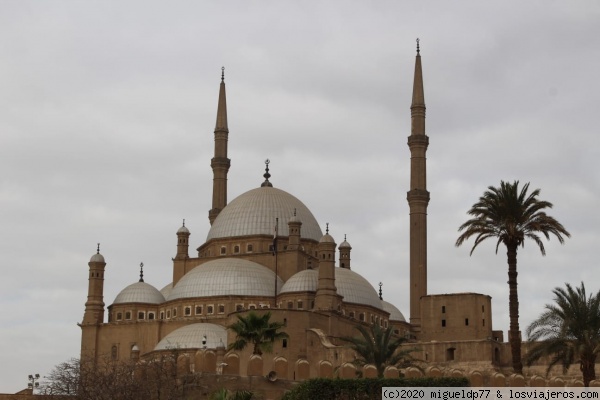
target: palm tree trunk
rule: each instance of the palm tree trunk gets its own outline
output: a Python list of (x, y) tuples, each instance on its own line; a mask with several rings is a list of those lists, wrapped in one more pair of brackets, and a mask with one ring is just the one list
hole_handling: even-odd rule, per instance
[(511, 347), (513, 369), (515, 373), (522, 374), (523, 367), (521, 357), (521, 341), (519, 323), (519, 308), (517, 284), (517, 244), (507, 245), (508, 271), (509, 299), (509, 317), (510, 321), (509, 332), (509, 340)]
[(583, 382), (585, 387), (589, 387), (590, 382), (596, 379), (595, 369), (595, 365), (596, 357), (592, 355), (590, 358), (586, 357), (582, 357), (582, 360), (580, 366), (582, 372), (583, 378)]

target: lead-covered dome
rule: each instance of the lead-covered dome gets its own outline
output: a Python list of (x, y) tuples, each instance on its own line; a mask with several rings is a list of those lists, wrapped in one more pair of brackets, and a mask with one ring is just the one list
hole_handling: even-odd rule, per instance
[(293, 215), (296, 209), (296, 219), (302, 222), (302, 237), (316, 240), (320, 240), (323, 234), (315, 218), (308, 208), (298, 199), (292, 195), (282, 190), (266, 186), (251, 190), (239, 196), (229, 203), (219, 214), (212, 225), (207, 237), (207, 241), (212, 239), (236, 236), (263, 235), (273, 235), (275, 219), (279, 217), (278, 235), (283, 236), (290, 236), (287, 222)]
[[(262, 265), (247, 260), (234, 258), (224, 258), (207, 262), (196, 267), (181, 278), (171, 291), (168, 297), (168, 301), (183, 298), (221, 296), (275, 296), (275, 273)], [(277, 286), (280, 290), (284, 284), (281, 278), (277, 277)]]
[(162, 304), (165, 300), (165, 299), (161, 292), (153, 286), (144, 282), (137, 282), (128, 286), (119, 293), (114, 300), (113, 305), (117, 304), (130, 303)]
[(381, 303), (384, 311), (388, 312), (390, 315), (389, 320), (392, 321), (397, 321), (406, 322), (405, 318), (399, 309), (395, 306), (387, 301), (381, 300)]
[[(335, 285), (337, 289), (337, 293), (343, 296), (343, 302), (366, 305), (374, 307), (378, 309), (382, 309), (382, 304), (376, 291), (366, 279), (352, 270), (335, 267)], [(281, 290), (280, 294), (305, 291), (316, 292), (318, 285), (318, 269), (312, 270), (304, 270), (292, 276), (285, 284)]]
[(227, 342), (227, 330), (222, 326), (209, 323), (195, 323), (177, 329), (166, 336), (155, 346), (154, 350), (161, 350), (205, 348), (213, 349)]

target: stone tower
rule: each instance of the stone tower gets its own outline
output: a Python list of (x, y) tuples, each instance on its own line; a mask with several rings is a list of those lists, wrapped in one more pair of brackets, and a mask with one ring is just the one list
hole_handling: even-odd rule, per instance
[(413, 93), (411, 108), (411, 134), (408, 138), (408, 144), (411, 155), (411, 167), (410, 190), (406, 193), (410, 211), (410, 323), (414, 325), (416, 331), (420, 332), (420, 297), (427, 295), (427, 209), (430, 197), (426, 184), (426, 155), (429, 139), (425, 132), (425, 120), (426, 110), (424, 98), (423, 81), (419, 43), (417, 38), (417, 51), (414, 76)]
[(230, 159), (227, 158), (228, 138), (227, 108), (226, 105), (226, 95), (224, 79), (224, 68), (223, 66), (220, 87), (216, 124), (214, 132), (215, 147), (214, 148), (214, 156), (211, 161), (211, 167), (213, 171), (213, 188), (212, 207), (209, 213), (209, 219), (211, 226), (221, 210), (227, 205), (227, 176), (230, 166)]

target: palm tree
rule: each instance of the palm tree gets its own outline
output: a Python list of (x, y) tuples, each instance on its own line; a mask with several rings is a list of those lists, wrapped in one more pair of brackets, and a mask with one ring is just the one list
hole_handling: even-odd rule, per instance
[(214, 391), (210, 396), (210, 400), (250, 400), (258, 398), (253, 392), (245, 390), (238, 391), (232, 392), (224, 388)]
[(271, 352), (274, 341), (286, 339), (289, 337), (287, 333), (278, 331), (285, 325), (280, 322), (270, 322), (271, 312), (259, 315), (252, 311), (246, 317), (237, 315), (238, 321), (227, 327), (236, 333), (236, 340), (229, 345), (229, 349), (241, 351), (249, 344), (253, 344), (253, 354), (262, 355), (263, 352)]
[(353, 349), (356, 353), (357, 357), (353, 363), (360, 367), (370, 364), (375, 366), (379, 377), (383, 377), (384, 371), (387, 366), (394, 366), (402, 368), (415, 365), (415, 359), (409, 354), (417, 349), (400, 349), (401, 345), (408, 340), (403, 337), (394, 337), (392, 334), (393, 331), (391, 326), (384, 330), (377, 324), (373, 324), (369, 329), (361, 325), (355, 327), (362, 336), (356, 337), (344, 337), (340, 339), (349, 343), (349, 347)]
[(529, 366), (543, 356), (550, 356), (547, 374), (555, 364), (561, 363), (565, 373), (573, 362), (578, 362), (583, 376), (584, 385), (588, 387), (591, 380), (595, 380), (595, 365), (597, 357), (600, 352), (600, 291), (587, 297), (583, 281), (580, 287), (573, 289), (567, 282), (566, 289), (556, 287), (553, 291), (555, 304), (549, 304), (545, 306), (546, 310), (526, 329), (529, 340), (536, 342), (526, 356), (526, 361)]
[(501, 243), (507, 247), (508, 269), (509, 299), (509, 316), (510, 320), (509, 337), (511, 348), (513, 368), (516, 373), (522, 373), (521, 348), (521, 342), (519, 324), (519, 310), (517, 286), (517, 248), (524, 245), (525, 239), (531, 239), (537, 244), (543, 256), (545, 250), (540, 234), (550, 240), (550, 234), (556, 236), (560, 243), (564, 243), (563, 235), (570, 238), (569, 232), (554, 218), (546, 214), (544, 210), (553, 207), (550, 202), (537, 199), (541, 189), (535, 190), (528, 194), (529, 182), (519, 191), (519, 182), (509, 183), (501, 181), (500, 187), (490, 187), (471, 208), (467, 213), (473, 217), (460, 226), (458, 230), (463, 232), (456, 241), (456, 246), (460, 246), (473, 235), (475, 239), (470, 255), (480, 243), (489, 238), (497, 239), (496, 246), (496, 254)]

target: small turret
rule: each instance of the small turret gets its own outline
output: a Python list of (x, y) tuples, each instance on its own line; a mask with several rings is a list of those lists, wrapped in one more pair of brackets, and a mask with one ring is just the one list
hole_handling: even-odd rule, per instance
[(350, 255), (352, 247), (351, 246), (346, 240), (346, 235), (344, 235), (344, 241), (340, 244), (338, 248), (339, 250), (339, 264), (340, 268), (344, 268), (351, 269), (351, 259)]
[(296, 214), (296, 209), (294, 209), (294, 214), (288, 222), (289, 234), (289, 239), (288, 250), (296, 250), (300, 247), (301, 231), (302, 222), (299, 219)]
[(104, 312), (103, 291), (104, 275), (106, 263), (104, 258), (99, 252), (99, 248), (100, 244), (98, 244), (97, 253), (92, 256), (88, 264), (89, 268), (89, 273), (88, 296), (85, 305), (85, 310), (82, 325), (99, 324), (103, 323), (104, 317)]
[(185, 220), (184, 218), (182, 227), (179, 228), (176, 234), (178, 239), (177, 240), (177, 252), (175, 260), (180, 260), (189, 258), (188, 249), (189, 251), (189, 239), (190, 233), (189, 229), (185, 225)]
[(335, 285), (335, 257), (336, 243), (332, 236), (329, 235), (329, 229), (327, 224), (326, 234), (320, 239), (317, 250), (318, 262), (319, 269), (318, 274), (318, 284), (315, 296), (315, 308), (318, 310), (337, 310), (341, 302), (341, 297), (337, 293), (337, 289)]

